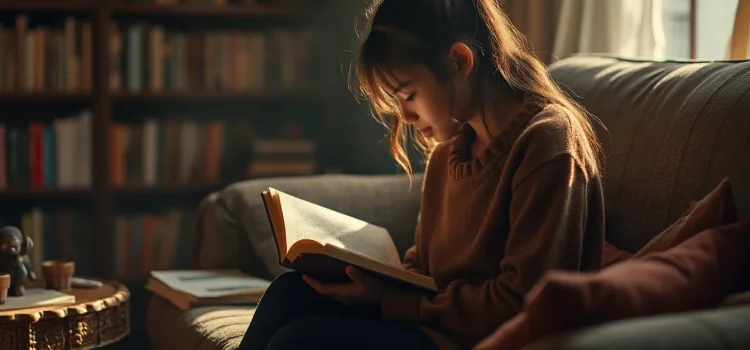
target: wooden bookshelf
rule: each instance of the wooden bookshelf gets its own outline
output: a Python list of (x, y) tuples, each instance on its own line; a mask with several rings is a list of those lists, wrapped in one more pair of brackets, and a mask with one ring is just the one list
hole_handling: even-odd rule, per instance
[(209, 5), (158, 5), (135, 3), (124, 3), (113, 6), (112, 12), (116, 15), (142, 16), (155, 17), (196, 18), (200, 19), (213, 18), (226, 19), (230, 18), (249, 19), (299, 19), (312, 18), (315, 12), (315, 8), (301, 8), (298, 6), (289, 6), (264, 4), (242, 5), (213, 6)]
[(0, 103), (91, 103), (93, 100), (93, 95), (86, 93), (47, 92), (0, 92)]
[(117, 196), (160, 196), (183, 195), (196, 195), (207, 194), (214, 191), (220, 190), (223, 186), (220, 184), (196, 184), (168, 184), (153, 186), (128, 186), (114, 189)]
[(73, 199), (88, 196), (92, 193), (90, 189), (42, 189), (38, 190), (24, 189), (12, 189), (0, 192), (0, 200), (6, 201), (11, 200), (40, 200), (63, 199)]
[(62, 13), (69, 12), (71, 13), (92, 11), (97, 7), (97, 2), (93, 0), (0, 0), (0, 10), (4, 12), (58, 12)]
[(283, 91), (279, 92), (267, 91), (250, 92), (236, 91), (180, 91), (176, 92), (166, 91), (164, 92), (124, 93), (121, 92), (112, 94), (112, 101), (120, 103), (161, 102), (200, 101), (264, 101), (323, 101), (323, 96), (303, 91)]
[[(275, 106), (290, 107), (301, 101), (300, 114), (308, 120), (316, 116), (309, 114), (310, 101), (327, 114), (319, 119), (332, 136), (326, 139), (335, 140), (335, 118), (331, 117), (334, 101), (323, 94), (329, 90), (325, 84), (314, 90), (300, 88), (220, 89), (212, 90), (198, 89), (193, 86), (187, 89), (171, 89), (167, 85), (160, 92), (151, 92), (148, 80), (143, 82), (142, 91), (133, 93), (125, 86), (118, 88), (112, 86), (112, 65), (122, 64), (111, 59), (111, 33), (138, 21), (162, 25), (186, 33), (228, 31), (242, 32), (258, 30), (264, 26), (275, 29), (313, 27), (322, 35), (329, 32), (326, 21), (320, 19), (328, 0), (302, 1), (296, 5), (285, 2), (274, 5), (272, 0), (264, 4), (216, 6), (178, 5), (157, 5), (127, 2), (122, 0), (0, 0), (0, 13), (6, 14), (5, 21), (13, 15), (26, 15), (31, 29), (40, 25), (36, 18), (73, 18), (90, 23), (91, 41), (91, 57), (90, 92), (40, 91), (19, 84), (17, 80), (11, 83), (17, 89), (0, 86), (0, 106), (27, 104), (43, 109), (45, 124), (75, 108), (90, 111), (91, 183), (89, 189), (0, 190), (0, 206), (12, 207), (15, 200), (44, 205), (45, 201), (83, 200), (88, 202), (88, 206), (79, 208), (90, 222), (93, 241), (91, 261), (95, 261), (93, 275), (104, 278), (112, 278), (115, 271), (114, 254), (116, 220), (120, 215), (117, 203), (136, 202), (158, 197), (160, 200), (174, 198), (178, 205), (187, 205), (179, 198), (196, 198), (229, 185), (225, 179), (210, 183), (196, 182), (170, 184), (168, 180), (160, 179), (164, 184), (145, 186), (114, 185), (112, 173), (112, 130), (121, 123), (138, 123), (139, 118), (153, 118), (166, 121), (171, 118), (147, 109), (157, 106), (154, 110), (166, 111), (190, 101), (190, 109), (196, 104), (205, 104), (208, 111), (225, 102), (261, 102), (265, 107), (258, 113), (266, 113), (272, 121), (279, 118), (273, 113)], [(332, 54), (315, 61), (328, 63), (331, 74), (339, 73), (339, 58), (329, 47), (319, 47), (309, 55)], [(143, 114), (132, 119), (122, 114), (124, 110), (139, 112), (142, 108)], [(237, 108), (238, 120), (256, 110)], [(14, 23), (9, 22), (2, 25), (3, 30), (15, 30)], [(64, 31), (59, 24), (50, 24), (51, 30)], [(320, 146), (323, 153), (334, 146)], [(0, 123), (10, 123), (7, 115)], [(205, 120), (211, 119), (211, 113), (207, 111)], [(328, 45), (323, 40), (314, 45)]]

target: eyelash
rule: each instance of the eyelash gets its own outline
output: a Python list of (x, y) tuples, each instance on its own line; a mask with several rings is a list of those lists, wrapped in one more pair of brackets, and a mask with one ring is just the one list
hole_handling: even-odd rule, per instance
[(414, 93), (412, 94), (408, 97), (407, 97), (406, 101), (412, 102), (412, 100), (413, 102), (416, 96), (416, 93)]

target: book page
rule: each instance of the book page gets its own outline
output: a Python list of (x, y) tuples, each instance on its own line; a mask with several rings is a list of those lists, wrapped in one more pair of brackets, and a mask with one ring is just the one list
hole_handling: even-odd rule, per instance
[(400, 265), (400, 259), (395, 246), (387, 230), (383, 228), (284, 193), (277, 190), (271, 189), (278, 197), (281, 206), (286, 236), (286, 242), (288, 247), (301, 240), (314, 240), (324, 245), (327, 244), (351, 251), (374, 260), (393, 265)]

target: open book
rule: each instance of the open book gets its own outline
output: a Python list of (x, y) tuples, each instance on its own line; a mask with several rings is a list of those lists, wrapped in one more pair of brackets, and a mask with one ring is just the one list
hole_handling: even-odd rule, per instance
[(394, 283), (403, 287), (416, 287), (431, 291), (438, 291), (434, 278), (409, 271), (403, 268), (395, 245), (386, 229), (343, 214), (282, 192), (272, 188), (261, 193), (276, 242), (281, 265), (325, 282), (346, 282), (351, 281), (345, 272), (345, 266), (352, 265), (371, 272), (385, 283)]

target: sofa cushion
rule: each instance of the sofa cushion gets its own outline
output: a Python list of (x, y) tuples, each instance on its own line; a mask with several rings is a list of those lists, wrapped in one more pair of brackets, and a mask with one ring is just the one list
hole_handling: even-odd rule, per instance
[(261, 198), (261, 192), (271, 187), (292, 195), (385, 228), (389, 231), (401, 255), (413, 243), (421, 196), (421, 186), (422, 174), (415, 174), (411, 186), (407, 177), (402, 175), (328, 175), (278, 178), (267, 178), (245, 181), (233, 184), (220, 192), (217, 203), (227, 215), (227, 223), (239, 227), (245, 231), (253, 249), (264, 265), (268, 273), (259, 276), (270, 279), (286, 271), (279, 263), (277, 250), (265, 210)]
[(526, 296), (523, 311), (498, 329), (486, 342), (494, 345), (493, 349), (519, 349), (531, 342), (553, 334), (622, 319), (696, 310), (715, 307), (728, 295), (740, 286), (750, 261), (750, 220), (739, 223), (708, 229), (667, 251), (628, 260), (597, 272), (579, 273), (564, 271), (548, 272)]
[(668, 350), (687, 349), (702, 350), (706, 349), (745, 350), (750, 342), (750, 332), (747, 332), (747, 326), (750, 322), (750, 306), (705, 310), (624, 320), (591, 327), (574, 332), (555, 335), (526, 346), (521, 350)]
[(184, 311), (174, 306), (160, 297), (154, 296), (150, 301), (147, 319), (147, 332), (153, 349), (183, 349), (206, 350), (236, 350), (252, 318), (255, 308), (254, 306), (215, 306), (199, 307)]
[(606, 239), (616, 247), (635, 253), (656, 235), (682, 215), (691, 202), (700, 199), (725, 177), (732, 179), (740, 219), (750, 219), (750, 162), (744, 161), (750, 153), (750, 119), (747, 112), (750, 108), (750, 61), (681, 62), (677, 61), (656, 62), (597, 56), (576, 56), (560, 60), (550, 66), (552, 77), (604, 125), (594, 124), (606, 155), (606, 167), (603, 180), (606, 202)]

